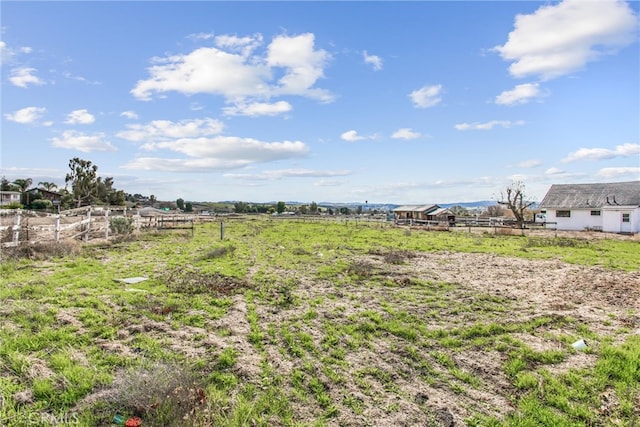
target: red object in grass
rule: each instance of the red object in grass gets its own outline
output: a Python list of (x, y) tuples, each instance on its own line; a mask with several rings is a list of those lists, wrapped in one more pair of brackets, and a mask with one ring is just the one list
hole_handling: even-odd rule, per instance
[(125, 424), (126, 427), (138, 427), (142, 425), (142, 419), (139, 417), (132, 417), (127, 420)]

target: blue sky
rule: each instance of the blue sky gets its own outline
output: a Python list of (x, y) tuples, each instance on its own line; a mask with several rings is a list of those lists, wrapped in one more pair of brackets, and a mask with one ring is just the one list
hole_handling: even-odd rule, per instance
[(523, 181), (531, 198), (540, 201), (551, 184), (640, 180), (640, 78), (638, 2), (566, 0), (559, 2), (117, 2), (1, 2), (1, 145), (0, 174), (10, 180), (21, 178), (54, 182), (62, 187), (72, 157), (93, 161), (102, 177), (112, 176), (115, 188), (168, 200), (209, 201), (225, 200), (264, 201), (284, 200), (387, 203), (445, 203), (493, 199), (513, 180)]

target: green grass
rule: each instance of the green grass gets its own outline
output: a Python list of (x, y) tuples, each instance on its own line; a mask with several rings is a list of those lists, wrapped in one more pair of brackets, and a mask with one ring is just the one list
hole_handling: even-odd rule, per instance
[[(354, 222), (296, 222), (255, 219), (226, 222), (225, 241), (219, 241), (219, 224), (198, 225), (193, 236), (185, 232), (147, 233), (132, 242), (86, 247), (76, 253), (55, 252), (50, 258), (27, 260), (7, 258), (0, 263), (0, 310), (4, 320), (0, 325), (0, 425), (19, 426), (25, 418), (42, 421), (43, 412), (59, 418), (72, 416), (82, 425), (106, 425), (117, 411), (143, 416), (146, 425), (286, 426), (337, 425), (379, 410), (390, 418), (410, 406), (425, 421), (433, 420), (432, 402), (416, 403), (412, 388), (437, 388), (469, 409), (468, 425), (612, 425), (640, 420), (640, 339), (612, 313), (606, 320), (612, 334), (595, 333), (582, 319), (550, 313), (534, 316), (519, 312), (518, 302), (489, 291), (480, 292), (411, 271), (414, 255), (447, 252), (485, 253), (529, 259), (555, 259), (583, 266), (598, 266), (613, 271), (639, 271), (638, 242), (482, 235), (459, 232), (419, 232)], [(512, 409), (500, 417), (486, 412), (469, 397), (492, 386), (492, 376), (468, 362), (470, 355), (484, 355), (506, 384), (502, 397), (511, 401)], [(553, 370), (577, 354), (569, 345), (577, 336), (598, 343), (583, 354), (594, 362), (582, 369)], [(83, 399), (111, 390), (126, 391), (127, 401), (100, 398), (91, 405), (82, 405)], [(534, 350), (521, 338), (528, 334), (554, 344), (547, 350)], [(127, 286), (113, 279), (145, 275), (149, 280)], [(146, 378), (149, 395), (138, 382)], [(166, 397), (161, 403), (152, 392)]]

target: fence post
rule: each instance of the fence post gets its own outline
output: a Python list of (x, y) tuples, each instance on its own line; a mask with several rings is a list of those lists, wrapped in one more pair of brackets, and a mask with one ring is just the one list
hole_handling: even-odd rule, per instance
[(105, 212), (105, 239), (108, 239), (109, 235), (109, 215), (110, 211), (108, 208)]
[(60, 215), (55, 215), (54, 237), (54, 238), (56, 242), (59, 242), (60, 232)]
[(220, 225), (220, 239), (223, 240), (224, 240), (224, 222), (221, 222)]
[(21, 219), (21, 210), (17, 210), (17, 214), (14, 218), (13, 235), (13, 244), (17, 246), (19, 243), (19, 235)]
[(88, 242), (91, 223), (91, 208), (89, 208), (87, 212), (87, 220), (86, 231), (84, 235), (84, 241), (87, 242)]

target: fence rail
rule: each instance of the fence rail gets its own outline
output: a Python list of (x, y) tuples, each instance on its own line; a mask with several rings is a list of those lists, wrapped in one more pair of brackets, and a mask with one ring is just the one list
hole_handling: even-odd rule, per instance
[(29, 211), (13, 211), (11, 215), (0, 215), (0, 247), (15, 247), (22, 243), (33, 243), (56, 242), (69, 239), (81, 239), (85, 242), (96, 239), (108, 239), (118, 234), (111, 229), (111, 220), (119, 218), (131, 218), (131, 225), (134, 230), (149, 229), (159, 229), (190, 228), (193, 232), (195, 216), (191, 215), (142, 216), (135, 210), (101, 208), (89, 208), (75, 209), (64, 214), (37, 215)]

